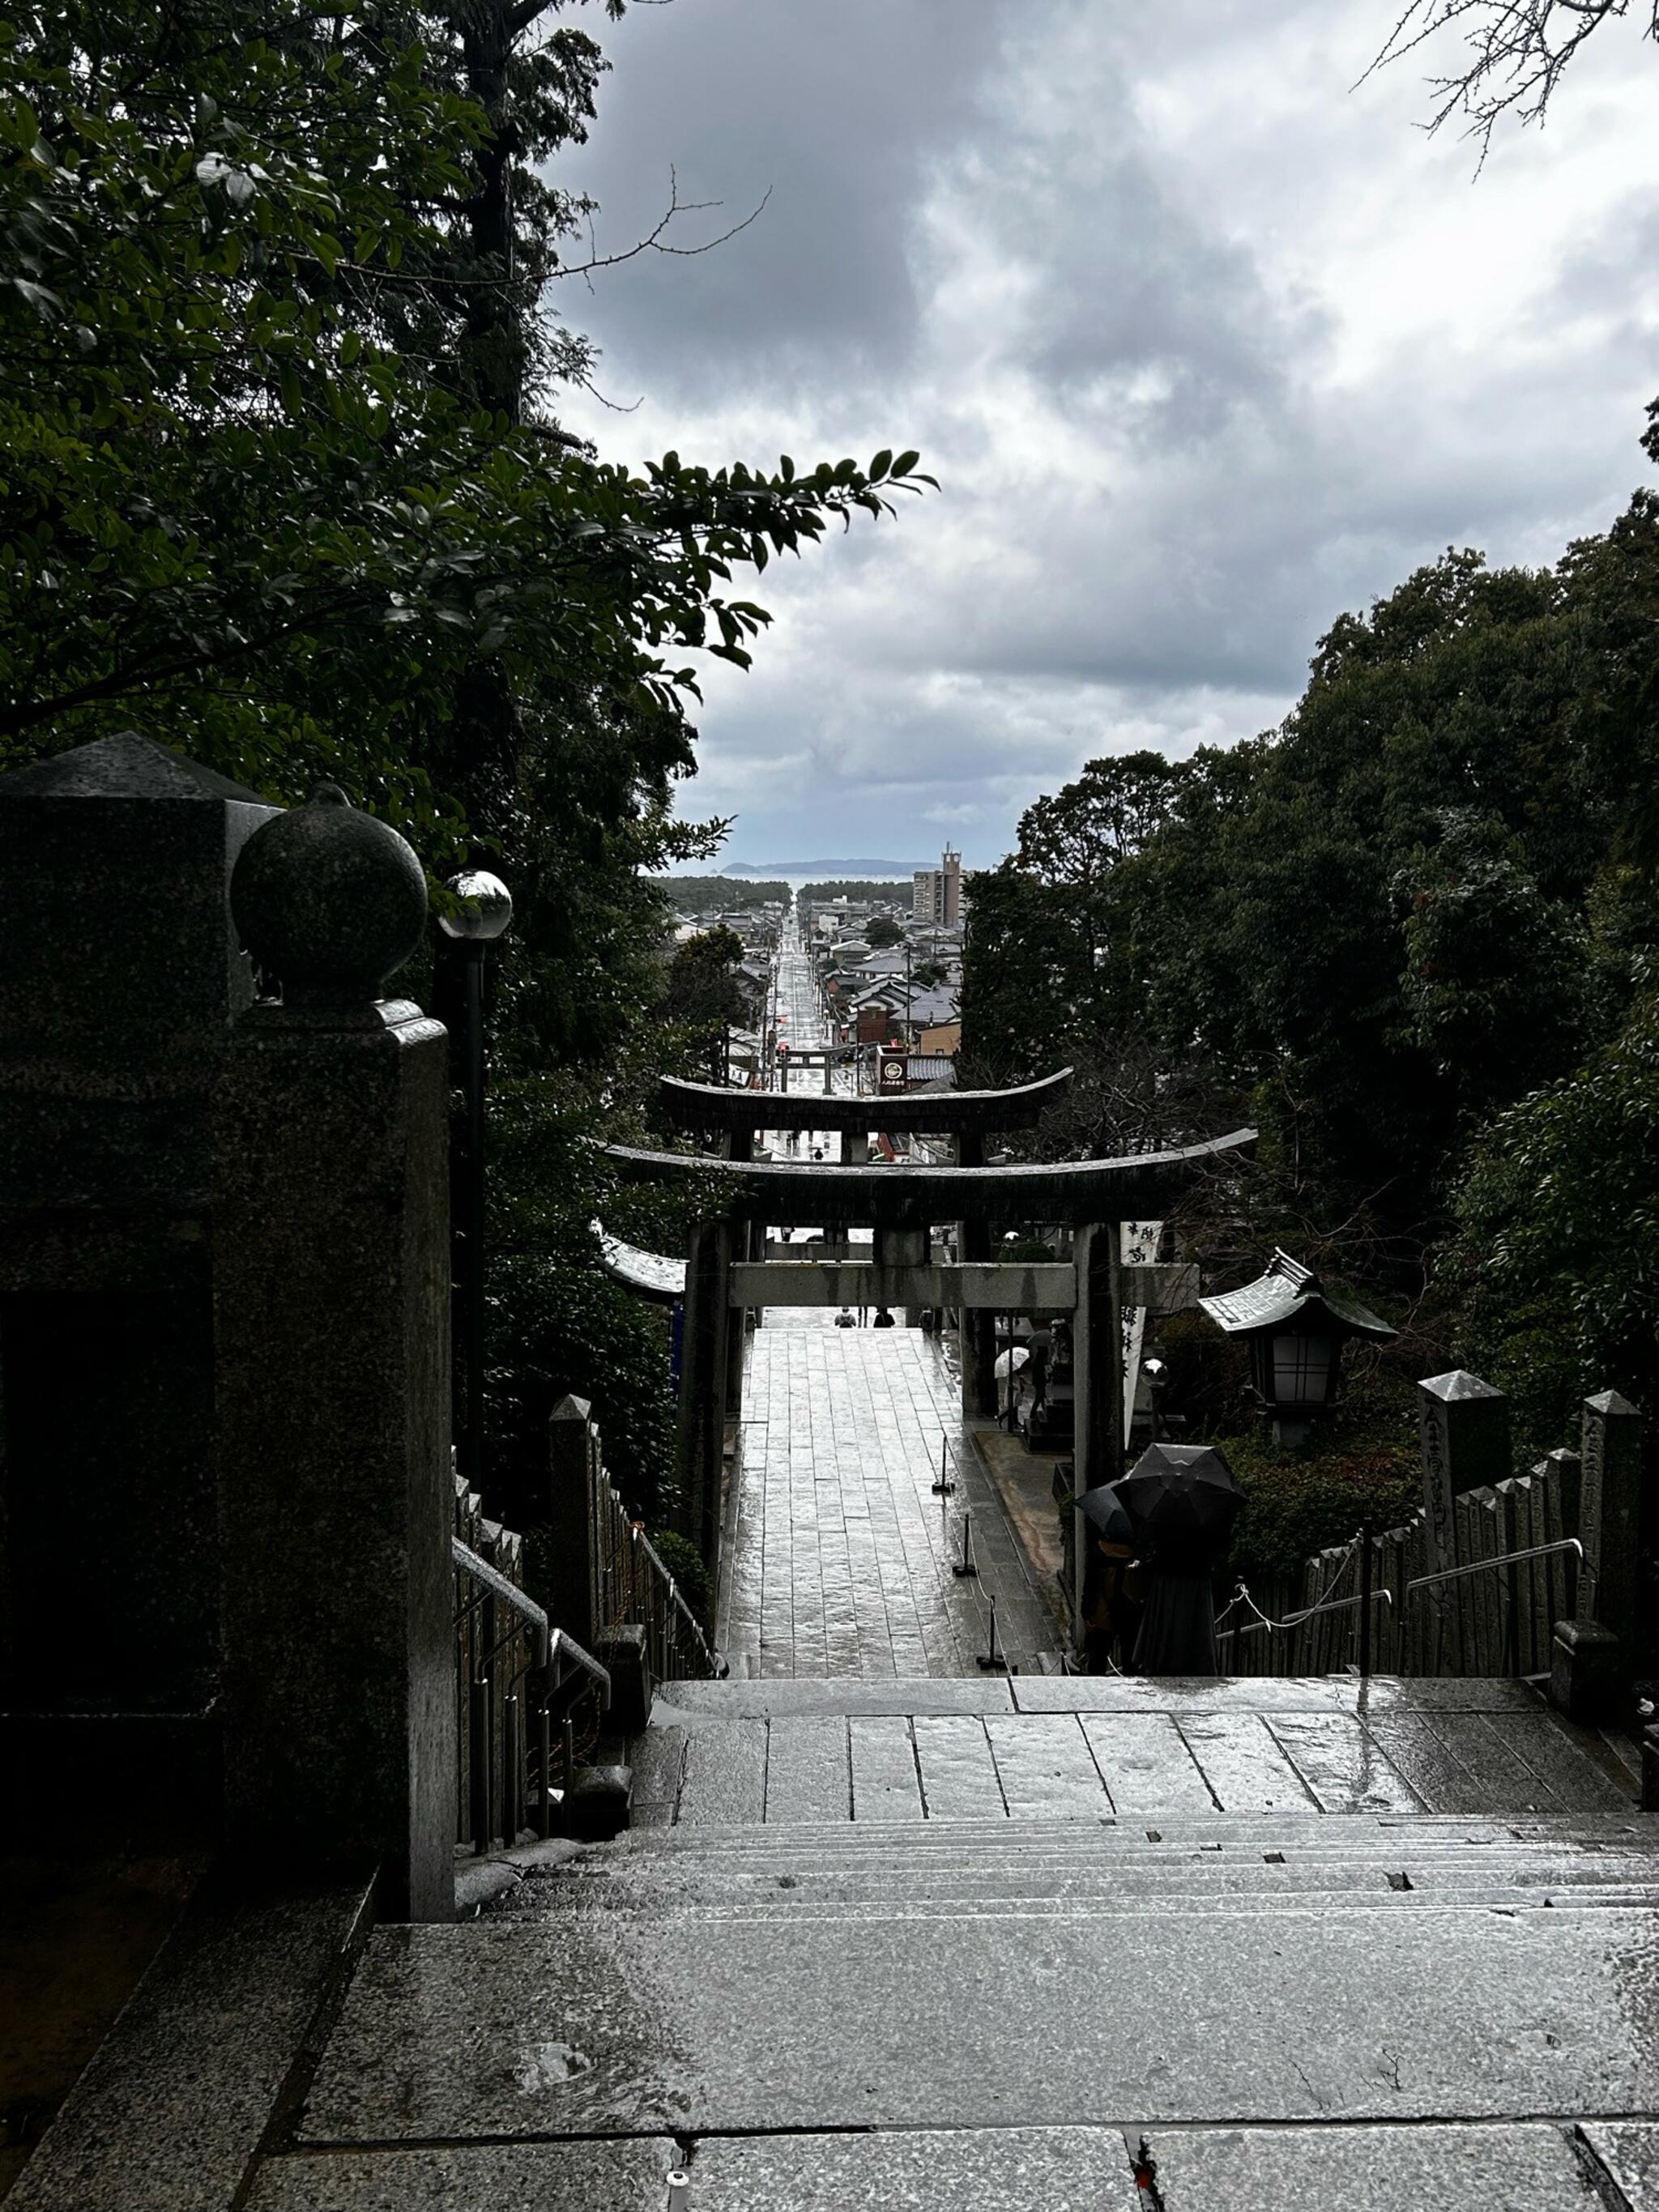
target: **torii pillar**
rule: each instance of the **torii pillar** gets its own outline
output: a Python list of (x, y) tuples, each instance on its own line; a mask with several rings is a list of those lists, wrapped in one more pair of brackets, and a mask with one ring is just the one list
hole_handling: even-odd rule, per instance
[[(722, 1425), (726, 1415), (740, 1419), (748, 1316), (740, 1310), (727, 1318), (726, 1334), (724, 1400)], [(736, 1224), (732, 1239), (732, 1258), (746, 1261), (756, 1256), (757, 1233), (755, 1224), (746, 1220)], [(753, 1131), (735, 1129), (726, 1138), (724, 1149), (727, 1157), (736, 1160), (751, 1160), (755, 1155)]]
[[(994, 1419), (997, 1410), (994, 1369), (995, 1348), (995, 1315), (991, 1310), (962, 1308), (958, 1315), (958, 1342), (962, 1408), (964, 1419)], [(984, 1263), (992, 1259), (990, 1224), (977, 1219), (957, 1224), (957, 1253), (961, 1263)], [(965, 1169), (984, 1166), (984, 1136), (978, 1129), (963, 1129), (955, 1140), (956, 1164)]]
[(692, 1231), (686, 1271), (678, 1434), (683, 1488), (682, 1532), (696, 1546), (713, 1578), (718, 1575), (731, 1319), (728, 1301), (735, 1233), (730, 1218), (697, 1223)]
[[(1117, 1222), (1079, 1225), (1073, 1236), (1077, 1300), (1073, 1322), (1074, 1389), (1074, 1495), (1079, 1501), (1086, 1492), (1117, 1480), (1125, 1470), (1125, 1371), (1121, 1285), (1121, 1227)], [(1092, 1529), (1079, 1506), (1074, 1507), (1075, 1562), (1072, 1626), (1074, 1645), (1079, 1651), (1098, 1577)]]

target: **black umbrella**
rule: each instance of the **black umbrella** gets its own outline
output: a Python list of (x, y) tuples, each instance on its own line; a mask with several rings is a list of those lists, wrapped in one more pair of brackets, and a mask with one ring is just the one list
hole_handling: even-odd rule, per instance
[(1105, 1541), (1128, 1547), (1135, 1545), (1138, 1533), (1114, 1485), (1102, 1485), (1085, 1493), (1078, 1502), (1082, 1514)]
[(1130, 1473), (1115, 1487), (1139, 1537), (1158, 1547), (1219, 1548), (1245, 1501), (1221, 1453), (1212, 1447), (1157, 1443), (1150, 1446)]

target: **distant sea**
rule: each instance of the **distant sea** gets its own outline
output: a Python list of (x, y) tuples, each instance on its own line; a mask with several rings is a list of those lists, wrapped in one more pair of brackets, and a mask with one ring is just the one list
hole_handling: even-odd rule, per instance
[(755, 880), (793, 878), (800, 880), (908, 878), (922, 869), (933, 866), (937, 863), (862, 858), (833, 858), (809, 860), (797, 860), (762, 864), (739, 860), (726, 863), (718, 871), (722, 875)]

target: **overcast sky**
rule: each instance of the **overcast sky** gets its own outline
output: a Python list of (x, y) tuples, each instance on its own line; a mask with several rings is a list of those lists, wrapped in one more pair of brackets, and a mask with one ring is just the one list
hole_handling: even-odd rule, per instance
[(771, 197), (745, 232), (702, 258), (649, 258), (564, 288), (556, 304), (603, 349), (599, 385), (628, 415), (580, 400), (562, 412), (610, 457), (802, 463), (916, 446), (943, 489), (742, 586), (775, 611), (748, 676), (710, 664), (690, 813), (740, 816), (723, 858), (925, 857), (950, 838), (977, 866), (1010, 848), (1021, 808), (1101, 753), (1237, 740), (1276, 723), (1299, 694), (1317, 636), (1453, 542), (1510, 562), (1552, 561), (1571, 537), (1603, 528), (1650, 471), (1637, 441), (1659, 379), (1659, 54), (1628, 24), (1604, 28), (1571, 69), (1547, 131), (1502, 131), (1478, 183), (1468, 143), (1424, 136), (1423, 67), (1408, 63), (1351, 90), (1398, 10), (1389, 0), (675, 0), (602, 30), (611, 60), (597, 130), (558, 173), (601, 201), (598, 243), (612, 251), (652, 227), (677, 172), (681, 198), (724, 203), (675, 227), (685, 245)]

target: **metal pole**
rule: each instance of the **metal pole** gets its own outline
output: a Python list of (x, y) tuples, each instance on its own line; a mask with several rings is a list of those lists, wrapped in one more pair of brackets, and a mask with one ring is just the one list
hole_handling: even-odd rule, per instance
[(473, 1680), (469, 1686), (468, 1738), (469, 1822), (471, 1846), (476, 1853), (485, 1853), (489, 1849), (490, 1809), (489, 1769), (490, 1686), (488, 1676)]
[(524, 1753), (520, 1698), (514, 1693), (504, 1700), (502, 1721), (503, 1748), (501, 1785), (503, 1847), (509, 1849), (515, 1847), (523, 1822), (524, 1796)]
[(953, 1574), (959, 1578), (977, 1577), (978, 1570), (972, 1555), (971, 1532), (971, 1513), (964, 1512), (963, 1522), (963, 1547), (962, 1559), (953, 1565)]
[(1368, 1680), (1371, 1670), (1372, 1650), (1372, 1535), (1370, 1522), (1362, 1521), (1359, 1540), (1361, 1550), (1360, 1571), (1359, 1672), (1362, 1681)]
[(1008, 1672), (1006, 1659), (998, 1651), (996, 1628), (996, 1598), (993, 1594), (990, 1598), (989, 1630), (989, 1647), (987, 1653), (977, 1656), (976, 1663), (982, 1670)]
[(538, 1826), (540, 1838), (545, 1841), (551, 1836), (552, 1793), (550, 1718), (544, 1692), (538, 1717), (538, 1752), (540, 1787)]

